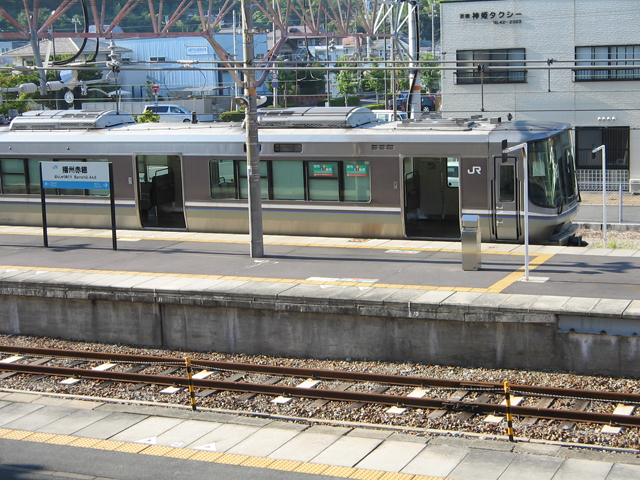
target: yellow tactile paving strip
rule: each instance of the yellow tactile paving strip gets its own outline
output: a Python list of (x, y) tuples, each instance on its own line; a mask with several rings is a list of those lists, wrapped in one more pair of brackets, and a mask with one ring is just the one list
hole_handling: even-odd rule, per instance
[(364, 480), (446, 480), (439, 477), (425, 476), (339, 466), (335, 466), (293, 461), (205, 451), (193, 449), (170, 447), (72, 436), (66, 435), (50, 434), (0, 428), (0, 438), (15, 440), (103, 450), (184, 459), (188, 460), (236, 465), (245, 467), (266, 468), (277, 470)]
[[(195, 274), (185, 274), (113, 270), (83, 269), (52, 267), (30, 267), (10, 265), (0, 265), (0, 269), (8, 270), (50, 272), (92, 274), (124, 275), (135, 276), (160, 277), (220, 280), (231, 280), (251, 282), (274, 283), (287, 283), (317, 285), (351, 286), (380, 288), (405, 289), (431, 291), (444, 291), (490, 293), (499, 293), (524, 276), (524, 265), (489, 287), (471, 287), (449, 286), (421, 285), (390, 284), (364, 281), (331, 281), (296, 279), (215, 275)], [(530, 262), (530, 271), (553, 257), (552, 253), (533, 256)]]
[[(524, 276), (524, 265), (487, 288), (448, 286), (389, 284), (361, 281), (356, 282), (348, 281), (331, 281), (254, 277), (146, 272), (138, 272), (134, 271), (35, 267), (29, 267), (6, 265), (0, 265), (0, 269), (28, 270), (92, 274), (124, 275), (180, 278), (245, 281), (269, 283), (288, 283), (318, 285), (351, 286), (365, 286), (378, 288), (407, 289), (430, 291), (442, 291), (492, 293), (499, 293), (517, 281)], [(392, 247), (388, 245), (367, 245), (363, 242), (356, 242), (352, 244), (347, 244), (348, 240), (335, 244), (313, 243), (311, 236), (308, 242), (295, 242), (269, 241), (267, 235), (264, 245), (298, 246), (313, 247), (367, 249), (407, 251), (460, 253), (459, 249), (448, 249), (435, 247)], [(164, 237), (155, 235), (151, 236), (128, 234), (117, 237), (124, 240), (181, 241), (188, 242), (246, 244), (247, 240), (232, 240), (233, 234), (229, 234), (223, 238), (191, 238), (188, 234), (180, 238), (173, 236)], [(89, 234), (85, 231), (76, 233), (70, 228), (68, 232), (50, 232), (47, 236), (102, 238), (111, 238), (111, 234)], [(530, 253), (530, 270), (534, 269), (551, 258), (554, 254), (540, 254)], [(16, 231), (7, 231), (0, 229), (0, 234), (17, 235), (41, 235), (42, 233), (35, 228)], [(494, 255), (525, 256), (522, 252), (494, 250), (490, 246), (481, 253)]]

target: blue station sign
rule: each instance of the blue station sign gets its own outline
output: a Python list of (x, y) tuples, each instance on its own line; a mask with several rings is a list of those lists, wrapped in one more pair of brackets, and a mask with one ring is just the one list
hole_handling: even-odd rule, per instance
[(109, 163), (105, 162), (76, 162), (58, 161), (56, 162), (40, 162), (42, 174), (41, 182), (43, 188), (94, 189), (103, 189), (107, 190), (110, 188), (109, 171)]

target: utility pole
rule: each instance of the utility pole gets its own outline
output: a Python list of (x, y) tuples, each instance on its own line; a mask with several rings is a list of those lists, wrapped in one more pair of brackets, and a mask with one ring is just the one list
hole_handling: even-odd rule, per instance
[(410, 90), (408, 98), (406, 102), (406, 109), (409, 109), (409, 102), (411, 103), (410, 108), (410, 118), (415, 119), (421, 117), (421, 84), (420, 71), (414, 68), (418, 65), (419, 57), (418, 19), (418, 1), (413, 1), (408, 4), (408, 13), (407, 17), (408, 21), (409, 43), (409, 54), (411, 61), (409, 78), (410, 82)]
[(243, 78), (245, 100), (245, 113), (247, 164), (248, 196), (249, 218), (250, 252), (251, 258), (264, 258), (263, 232), (261, 199), (260, 166), (257, 118), (257, 100), (255, 80), (255, 73), (252, 69), (254, 62), (254, 51), (253, 24), (250, 6), (246, 0), (241, 0), (243, 23), (243, 58), (245, 68)]

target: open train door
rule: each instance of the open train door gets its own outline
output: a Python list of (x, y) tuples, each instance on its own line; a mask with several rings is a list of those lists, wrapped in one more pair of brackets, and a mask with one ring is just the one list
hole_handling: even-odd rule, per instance
[(404, 217), (405, 235), (409, 238), (439, 239), (456, 240), (460, 239), (459, 210), (458, 159), (453, 157), (408, 157), (403, 159), (404, 195)]
[(145, 228), (173, 228), (180, 229), (185, 228), (184, 203), (182, 177), (181, 158), (176, 155), (138, 155), (136, 159), (138, 196), (137, 203), (141, 226)]
[(517, 159), (512, 157), (507, 158), (505, 162), (501, 157), (494, 157), (494, 183), (492, 203), (493, 203), (493, 216), (494, 228), (496, 240), (503, 241), (509, 241), (518, 240), (521, 235), (521, 205), (520, 201), (521, 197), (520, 188), (521, 182), (518, 181), (517, 165)]

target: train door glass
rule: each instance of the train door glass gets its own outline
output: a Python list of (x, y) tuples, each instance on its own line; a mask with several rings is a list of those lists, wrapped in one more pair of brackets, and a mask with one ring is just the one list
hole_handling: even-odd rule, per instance
[(460, 238), (459, 203), (458, 159), (451, 157), (437, 158), (417, 157), (403, 159), (404, 197), (404, 219), (406, 236), (412, 238), (431, 238), (455, 240)]
[(176, 155), (137, 155), (136, 160), (138, 183), (138, 193), (137, 204), (142, 227), (157, 228), (185, 228), (184, 205), (181, 168), (181, 158)]
[(516, 159), (510, 158), (504, 163), (501, 157), (495, 159), (495, 168), (494, 209), (494, 224), (497, 240), (517, 240), (520, 235), (520, 226), (521, 222), (520, 215), (518, 188), (518, 184), (516, 172)]

